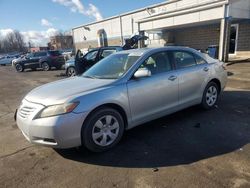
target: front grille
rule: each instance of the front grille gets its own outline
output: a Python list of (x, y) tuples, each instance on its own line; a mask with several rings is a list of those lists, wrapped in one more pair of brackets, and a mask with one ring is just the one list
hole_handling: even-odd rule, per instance
[(19, 109), (19, 113), (20, 117), (24, 118), (24, 119), (28, 118), (31, 113), (35, 111), (35, 108), (33, 107), (27, 106), (23, 106)]

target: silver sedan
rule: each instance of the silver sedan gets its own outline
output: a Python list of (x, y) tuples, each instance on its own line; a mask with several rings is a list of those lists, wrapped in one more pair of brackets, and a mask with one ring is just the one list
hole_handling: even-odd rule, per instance
[(166, 48), (145, 49), (141, 49), (118, 52), (102, 60), (80, 76), (66, 79), (43, 85), (33, 90), (26, 95), (17, 111), (16, 117), (17, 125), (21, 130), (26, 139), (35, 144), (39, 144), (56, 148), (69, 148), (83, 145), (90, 150), (96, 152), (104, 151), (116, 145), (120, 140), (125, 130), (130, 129), (136, 126), (149, 121), (183, 109), (191, 106), (200, 104), (203, 108), (208, 109), (213, 108), (217, 101), (219, 95), (225, 87), (227, 80), (227, 75), (223, 63), (209, 57), (193, 49), (182, 47), (164, 47)]

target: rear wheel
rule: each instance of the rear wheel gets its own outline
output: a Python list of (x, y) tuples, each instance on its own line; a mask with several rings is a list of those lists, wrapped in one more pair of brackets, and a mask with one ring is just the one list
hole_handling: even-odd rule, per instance
[(50, 67), (48, 63), (47, 62), (43, 62), (42, 65), (42, 69), (45, 71), (49, 71), (50, 69)]
[(120, 140), (123, 134), (124, 130), (124, 122), (122, 117), (119, 112), (111, 108), (101, 108), (90, 115), (90, 116), (86, 121), (83, 126), (82, 131), (82, 142), (85, 147), (90, 150), (94, 152), (100, 152), (105, 151), (115, 146)]
[(76, 76), (76, 71), (74, 67), (69, 67), (67, 70), (67, 76), (69, 77)]
[(20, 64), (18, 62), (15, 66), (17, 72), (23, 72), (24, 71), (24, 67)]
[(210, 109), (214, 107), (218, 99), (219, 92), (218, 87), (219, 86), (215, 83), (213, 82), (209, 82), (204, 91), (203, 96), (202, 102), (201, 104), (204, 109)]

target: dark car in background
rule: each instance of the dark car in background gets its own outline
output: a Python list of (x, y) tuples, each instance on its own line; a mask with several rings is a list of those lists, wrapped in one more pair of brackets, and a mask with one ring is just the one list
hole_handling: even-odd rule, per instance
[(118, 51), (122, 51), (123, 49), (122, 47), (118, 46), (111, 46), (107, 47), (101, 47), (90, 50), (89, 52), (84, 55), (83, 56), (80, 50), (78, 50), (75, 59), (71, 59), (67, 61), (65, 65), (66, 73), (67, 76), (74, 76), (78, 74), (82, 74), (84, 72), (99, 61), (104, 58)]
[(13, 65), (16, 68), (17, 72), (22, 72), (26, 69), (30, 69), (35, 70), (38, 68), (42, 68), (45, 71), (47, 71), (54, 67), (57, 69), (61, 69), (65, 62), (63, 55), (58, 51), (56, 50), (52, 50), (50, 51), (46, 51), (34, 52), (27, 55), (23, 58), (17, 60)]

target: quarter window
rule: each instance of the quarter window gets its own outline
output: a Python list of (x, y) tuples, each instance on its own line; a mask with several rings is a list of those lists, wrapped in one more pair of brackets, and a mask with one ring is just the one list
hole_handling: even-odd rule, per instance
[(203, 64), (207, 63), (203, 58), (197, 55), (195, 57), (197, 64)]
[(174, 50), (173, 55), (177, 68), (184, 68), (196, 65), (196, 61), (193, 55), (190, 53), (183, 51), (175, 51)]
[(169, 71), (172, 70), (172, 67), (170, 62), (168, 56), (167, 52), (162, 52), (154, 54), (147, 59), (140, 67), (140, 68), (144, 68), (144, 67), (148, 68), (151, 72), (152, 76), (154, 74), (156, 74)]

